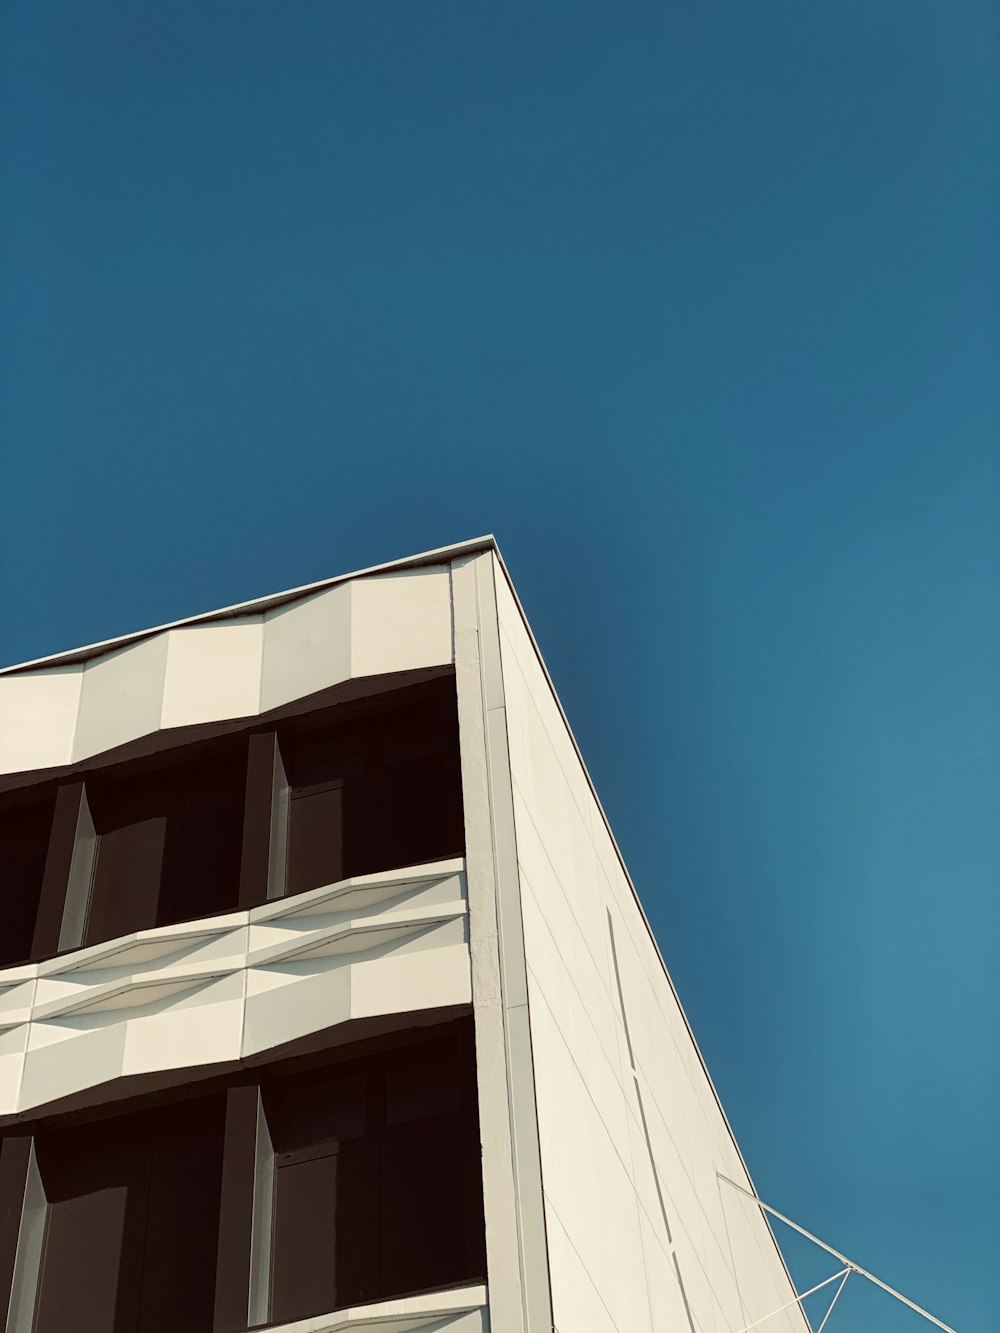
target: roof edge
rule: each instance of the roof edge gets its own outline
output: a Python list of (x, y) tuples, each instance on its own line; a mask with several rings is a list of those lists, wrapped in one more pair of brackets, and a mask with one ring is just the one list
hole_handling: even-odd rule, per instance
[(463, 556), (487, 550), (499, 551), (493, 534), (486, 535), (422, 552), (406, 557), (324, 579), (290, 589), (125, 634), (87, 645), (0, 668), (0, 676), (8, 676), (39, 669), (80, 664), (105, 653), (137, 643), (169, 630), (210, 623), (263, 612), (334, 585), (363, 577), (450, 562)]
[[(697, 1038), (648, 917), (585, 759), (529, 621), (506, 563), (495, 539), (491, 539), (490, 545), (501, 573), (506, 581), (525, 630), (577, 758), (643, 923), (681, 1016), (709, 1087), (743, 1171), (755, 1197), (759, 1197), (747, 1163)], [(795, 1285), (769, 1216), (762, 1209), (761, 1213), (781, 1263), (794, 1291)]]

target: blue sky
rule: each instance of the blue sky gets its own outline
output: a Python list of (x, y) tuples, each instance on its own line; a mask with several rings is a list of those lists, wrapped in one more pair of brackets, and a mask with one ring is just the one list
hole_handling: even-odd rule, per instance
[[(0, 660), (16, 661), (474, 535), (496, 531), (761, 1194), (967, 1333), (1000, 1329), (996, 1291), (1000, 1237), (1000, 465), (1000, 7), (984, 0), (758, 0), (752, 3), (471, 3), (467, 0), (174, 0), (169, 4), (12, 0), (0, 10), (2, 324), (0, 328)], [(922, 1324), (851, 1286), (828, 1328), (887, 1333)], [(789, 1247), (805, 1278), (829, 1272)]]

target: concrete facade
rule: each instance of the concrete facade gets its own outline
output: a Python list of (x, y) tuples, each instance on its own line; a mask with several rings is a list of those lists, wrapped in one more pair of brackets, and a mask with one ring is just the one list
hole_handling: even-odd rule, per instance
[[(241, 1104), (250, 1105), (249, 1184), (223, 1174), (213, 1315), (190, 1329), (361, 1330), (538, 1333), (737, 1333), (795, 1296), (772, 1234), (754, 1204), (720, 1185), (719, 1174), (753, 1188), (497, 549), (486, 539), (0, 673), (0, 813), (11, 832), (37, 792), (54, 806), (30, 956), (0, 969), (0, 1274), (7, 1333), (51, 1333), (43, 1300), (51, 1266), (43, 1246), (65, 1192), (56, 1148), (73, 1125), (207, 1088), (226, 1100), (225, 1173), (239, 1158)], [(246, 1092), (251, 1075), (275, 1062), (358, 1059), (391, 1083), (394, 1033), (412, 1042), (466, 1021), (474, 1035), (480, 1205), (484, 1266), (474, 1279), (348, 1304), (289, 1320), (276, 1319), (272, 1224), (280, 1145), (261, 1129), (269, 1091)], [(454, 701), (464, 845), (451, 851), (296, 888), (289, 840), (305, 824), (307, 800), (330, 801), (339, 781), (294, 776), (317, 760), (311, 720), (365, 730), (378, 704), (436, 694)], [(162, 923), (163, 902), (139, 928), (91, 942), (97, 863), (113, 844), (137, 866), (133, 825), (151, 848), (165, 845), (152, 817), (100, 824), (109, 781), (227, 745), (247, 768), (239, 884), (223, 908)], [(66, 1330), (145, 1333), (170, 1326), (141, 1300), (126, 1317), (118, 1278), (118, 1315), (76, 1313)], [(767, 1325), (797, 1333), (809, 1327), (796, 1306)], [(378, 769), (379, 793), (402, 790)], [(363, 855), (378, 860), (378, 836)]]

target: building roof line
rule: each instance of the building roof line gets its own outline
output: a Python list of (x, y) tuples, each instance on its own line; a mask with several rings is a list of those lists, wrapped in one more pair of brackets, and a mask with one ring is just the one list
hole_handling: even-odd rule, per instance
[[(684, 1024), (739, 1161), (756, 1197), (756, 1188), (737, 1138), (655, 934), (585, 759), (529, 621), (513, 580), (495, 538), (491, 537), (489, 543), (512, 597), (575, 753), (636, 906)], [(788, 1265), (766, 1213), (765, 1221), (783, 1267), (794, 1290), (795, 1286)]]
[(166, 631), (216, 622), (261, 613), (340, 583), (364, 577), (438, 564), (445, 564), (463, 556), (486, 550), (498, 550), (493, 533), (481, 536), (369, 567), (319, 580), (311, 583), (114, 637), (87, 645), (0, 668), (0, 676), (17, 674), (28, 671), (80, 664), (98, 656), (141, 642)]

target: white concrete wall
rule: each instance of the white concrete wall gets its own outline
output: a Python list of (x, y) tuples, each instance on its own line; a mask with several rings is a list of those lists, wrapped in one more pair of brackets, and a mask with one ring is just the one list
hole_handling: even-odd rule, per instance
[(456, 650), (456, 683), (462, 768), (473, 1002), (475, 1026), (490, 1326), (505, 1333), (552, 1333), (548, 1273), (525, 976), (519, 910), (519, 890), (510, 788), (492, 550), (455, 560), (452, 572)]
[(142, 641), (99, 654), (80, 664), (44, 667), (0, 676), (0, 774), (31, 772), (85, 760), (161, 730), (255, 716), (353, 678), (450, 664), (454, 660), (449, 567), (442, 565), (367, 576), (334, 585), (259, 614), (161, 631)]
[(489, 1322), (485, 1305), (487, 1292), (481, 1285), (422, 1295), (405, 1297), (366, 1305), (305, 1319), (278, 1328), (270, 1328), (268, 1333), (489, 1333)]
[[(794, 1294), (770, 1232), (753, 1204), (719, 1181), (717, 1172), (749, 1185), (738, 1152), (503, 572), (496, 564), (496, 583), (516, 836), (554, 1323), (560, 1333), (735, 1333), (789, 1301)], [(805, 1333), (807, 1323), (796, 1307), (766, 1324), (773, 1333)]]

